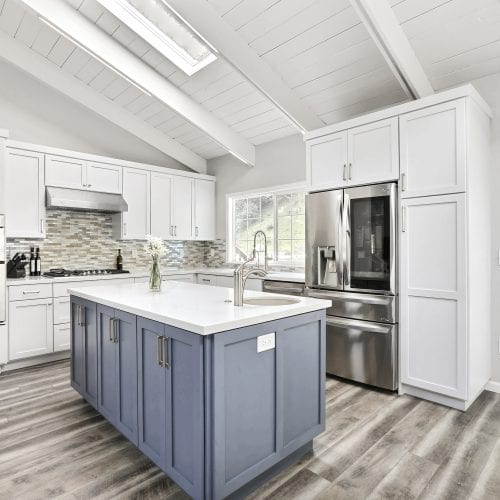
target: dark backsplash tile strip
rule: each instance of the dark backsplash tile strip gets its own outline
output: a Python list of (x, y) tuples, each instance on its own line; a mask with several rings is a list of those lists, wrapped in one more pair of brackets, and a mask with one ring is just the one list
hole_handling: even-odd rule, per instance
[[(144, 254), (144, 241), (116, 241), (112, 235), (112, 219), (110, 214), (64, 210), (48, 210), (46, 218), (46, 238), (42, 240), (18, 239), (8, 239), (7, 244), (8, 257), (19, 251), (29, 254), (30, 247), (40, 247), (43, 270), (61, 267), (70, 269), (99, 268), (114, 268), (118, 249), (122, 251), (124, 268), (133, 271), (147, 270), (149, 266), (149, 258)], [(217, 240), (213, 242), (191, 241), (166, 241), (167, 254), (162, 260), (162, 267), (196, 267), (203, 266), (218, 267), (224, 265), (226, 255), (225, 240)]]

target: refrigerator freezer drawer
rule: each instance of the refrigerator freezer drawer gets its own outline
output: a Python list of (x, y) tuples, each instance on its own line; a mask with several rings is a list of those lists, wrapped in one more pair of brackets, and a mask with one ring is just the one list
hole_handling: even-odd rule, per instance
[(326, 322), (326, 373), (389, 390), (397, 390), (397, 324), (382, 324), (334, 317), (328, 316)]

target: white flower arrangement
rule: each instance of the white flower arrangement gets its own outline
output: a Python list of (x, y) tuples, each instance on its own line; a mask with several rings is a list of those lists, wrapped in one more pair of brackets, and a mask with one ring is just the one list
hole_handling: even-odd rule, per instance
[(167, 249), (162, 239), (151, 235), (146, 235), (147, 242), (144, 247), (146, 254), (154, 259), (158, 258), (165, 255), (167, 253)]

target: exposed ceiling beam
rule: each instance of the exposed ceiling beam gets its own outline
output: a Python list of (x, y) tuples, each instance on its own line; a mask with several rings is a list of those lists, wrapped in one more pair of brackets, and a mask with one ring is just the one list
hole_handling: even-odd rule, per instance
[(304, 132), (324, 126), (324, 122), (290, 89), (282, 79), (246, 42), (236, 31), (225, 22), (207, 0), (163, 0), (168, 5), (204, 40), (276, 105), (299, 131)]
[(409, 97), (414, 99), (423, 97), (433, 94), (434, 90), (426, 74), (397, 19), (388, 0), (349, 0), (358, 14), (394, 74)]
[(123, 75), (146, 92), (158, 99), (205, 133), (229, 152), (248, 165), (253, 166), (255, 162), (255, 147), (239, 134), (235, 132), (223, 122), (187, 95), (144, 62), (91, 22), (63, 0), (21, 0), (24, 4), (31, 8), (35, 13), (59, 31), (119, 73)]
[(77, 79), (61, 70), (57, 66), (15, 39), (0, 30), (0, 57), (20, 69), (118, 126), (171, 157), (177, 160), (197, 172), (206, 174), (207, 164), (206, 160), (137, 117), (131, 113), (95, 91)]

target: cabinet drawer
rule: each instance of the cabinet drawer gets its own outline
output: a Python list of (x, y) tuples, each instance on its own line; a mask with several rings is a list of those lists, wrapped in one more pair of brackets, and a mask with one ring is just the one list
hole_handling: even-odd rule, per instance
[(15, 285), (9, 287), (9, 301), (50, 298), (52, 297), (52, 284), (30, 284), (28, 285)]
[(134, 283), (134, 278), (122, 278), (118, 279), (109, 279), (95, 280), (75, 281), (60, 283), (54, 283), (54, 297), (69, 297), (69, 294), (68, 290), (72, 288), (76, 288), (105, 285), (113, 285), (129, 283), (132, 284)]
[(217, 286), (217, 276), (213, 275), (203, 274), (199, 274), (198, 277), (198, 284), (208, 285)]
[(66, 296), (64, 297), (58, 297), (54, 299), (54, 324), (57, 325), (70, 322), (70, 298)]
[(54, 352), (69, 350), (70, 348), (70, 337), (71, 339), (70, 330), (70, 322), (65, 324), (58, 324), (54, 325)]
[(193, 283), (194, 281), (194, 275), (192, 274), (181, 274), (179, 275), (166, 275), (162, 276), (162, 281), (179, 281)]

